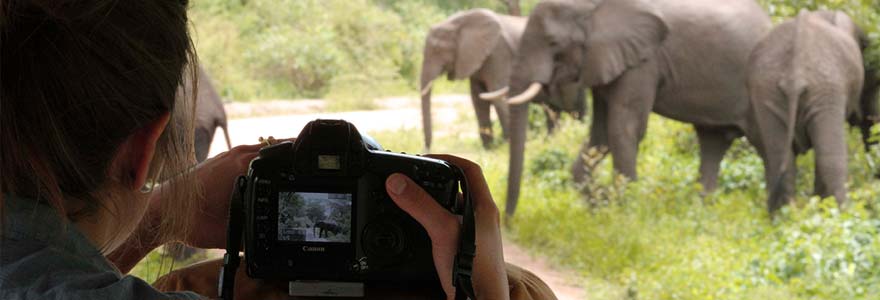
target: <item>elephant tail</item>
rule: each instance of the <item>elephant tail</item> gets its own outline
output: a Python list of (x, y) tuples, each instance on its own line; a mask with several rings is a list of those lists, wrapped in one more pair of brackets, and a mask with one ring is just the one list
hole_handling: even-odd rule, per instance
[(229, 134), (227, 120), (226, 122), (225, 115), (222, 120), (218, 120), (217, 125), (218, 127), (222, 128), (227, 146), (230, 151), (232, 147), (231, 142), (231, 140)]
[[(797, 76), (790, 77), (792, 78), (782, 80), (778, 83), (778, 87), (784, 96), (784, 102), (788, 104), (784, 121), (786, 126), (785, 144), (794, 147), (795, 138), (796, 122), (799, 101), (801, 97), (806, 90), (806, 83)], [(795, 167), (789, 165), (791, 159), (790, 155), (795, 155), (793, 148), (792, 151), (785, 151), (782, 155), (782, 159), (779, 166), (781, 177), (785, 177), (789, 168)], [(771, 195), (782, 195), (786, 180), (783, 178), (777, 178), (776, 182), (773, 187)]]
[(225, 139), (228, 149), (230, 149), (230, 151), (232, 147), (230, 138), (228, 130), (228, 127), (224, 124), (222, 127), (224, 134)]

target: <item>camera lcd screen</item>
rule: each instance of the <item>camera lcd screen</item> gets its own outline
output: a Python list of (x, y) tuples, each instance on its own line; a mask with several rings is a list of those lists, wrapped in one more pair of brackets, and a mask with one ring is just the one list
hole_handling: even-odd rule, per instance
[(326, 242), (351, 243), (351, 228), (352, 194), (344, 193), (283, 192), (279, 192), (278, 201), (278, 240), (294, 242)]

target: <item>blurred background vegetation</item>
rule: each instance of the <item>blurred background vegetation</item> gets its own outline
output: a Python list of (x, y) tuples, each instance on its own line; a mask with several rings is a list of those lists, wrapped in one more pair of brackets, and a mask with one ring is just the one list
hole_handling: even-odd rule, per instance
[[(425, 36), (430, 25), (441, 21), (455, 12), (471, 8), (484, 7), (503, 12), (508, 11), (505, 1), (496, 0), (203, 0), (192, 1), (191, 16), (194, 26), (196, 46), (202, 62), (213, 76), (222, 96), (229, 101), (250, 101), (266, 99), (325, 98), (338, 102), (339, 109), (368, 109), (373, 107), (369, 99), (383, 96), (411, 94), (416, 91)], [(758, 0), (777, 21), (796, 15), (800, 9), (839, 9), (851, 15), (869, 33), (873, 43), (867, 56), (872, 66), (880, 66), (880, 0)], [(519, 3), (525, 16), (532, 9), (537, 0), (524, 0)], [(451, 89), (465, 92), (464, 85), (452, 85)]]
[[(856, 131), (849, 132), (849, 206), (841, 210), (832, 199), (813, 198), (813, 152), (798, 158), (797, 204), (786, 206), (774, 220), (767, 216), (762, 162), (748, 143), (739, 139), (722, 162), (718, 191), (705, 196), (698, 182), (698, 147), (693, 127), (653, 115), (639, 153), (638, 182), (628, 182), (615, 176), (609, 159), (604, 160), (586, 186), (574, 186), (568, 170), (581, 143), (588, 135), (588, 126), (567, 118), (554, 136), (546, 136), (536, 107), (526, 152), (526, 164), (520, 206), (505, 235), (514, 242), (551, 260), (557, 266), (575, 271), (591, 299), (880, 299), (880, 181), (873, 179), (880, 157), (877, 149), (866, 154)], [(422, 48), (429, 26), (460, 10), (481, 6), (504, 12), (508, 7), (499, 0), (193, 0), (191, 12), (198, 54), (227, 101), (256, 101), (270, 99), (325, 98), (337, 110), (374, 108), (370, 99), (398, 95), (416, 96)], [(506, 144), (486, 152), (475, 135), (473, 109), (463, 106), (458, 121), (448, 126), (451, 134), (437, 137), (432, 151), (455, 153), (481, 163), (497, 202), (505, 199), (508, 152)], [(872, 43), (865, 59), (878, 71), (880, 62), (880, 0), (758, 0), (778, 23), (804, 9), (831, 8), (847, 12), (868, 32)], [(387, 148), (414, 153), (423, 151), (421, 130), (413, 129), (372, 134)], [(132, 272), (150, 281), (173, 266), (155, 252)], [(464, 83), (438, 83), (439, 92), (466, 92)], [(522, 12), (527, 15), (537, 0), (521, 1)]]

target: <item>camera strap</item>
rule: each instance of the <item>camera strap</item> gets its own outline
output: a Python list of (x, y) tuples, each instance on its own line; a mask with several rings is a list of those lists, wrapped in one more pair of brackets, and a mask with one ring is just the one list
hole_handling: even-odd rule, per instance
[(229, 215), (229, 222), (227, 229), (226, 253), (225, 253), (218, 286), (218, 293), (221, 299), (226, 300), (232, 300), (234, 296), (234, 286), (235, 276), (241, 260), (240, 251), (242, 241), (243, 223), (244, 216), (243, 201), (247, 183), (247, 177), (243, 176), (239, 176), (234, 185), (230, 202)]
[(455, 166), (454, 169), (459, 179), (463, 202), (463, 207), (462, 211), (463, 221), (460, 232), (459, 249), (454, 261), (453, 278), (453, 283), (456, 287), (455, 300), (475, 299), (474, 291), (472, 281), (472, 277), (473, 261), (476, 253), (475, 238), (475, 219), (474, 208), (472, 198), (468, 189), (467, 180), (461, 169)]

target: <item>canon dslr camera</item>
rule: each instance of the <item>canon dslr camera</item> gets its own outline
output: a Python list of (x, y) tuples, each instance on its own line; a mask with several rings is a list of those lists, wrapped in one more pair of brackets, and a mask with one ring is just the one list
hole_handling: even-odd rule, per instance
[(455, 267), (456, 281), (466, 278), (468, 286), (473, 252), (473, 215), (469, 197), (459, 198), (459, 186), (467, 196), (464, 178), (458, 168), (441, 160), (386, 151), (369, 137), (362, 136), (352, 124), (341, 120), (315, 120), (305, 126), (295, 142), (284, 142), (262, 148), (259, 157), (252, 161), (246, 177), (239, 178), (231, 203), (227, 253), (221, 285), (221, 297), (225, 291), (230, 300), (234, 269), (238, 267), (238, 253), (242, 232), (247, 273), (250, 277), (290, 281), (291, 295), (360, 295), (355, 290), (362, 290), (363, 283), (378, 282), (439, 282), (432, 258), (430, 239), (425, 229), (391, 200), (385, 189), (386, 178), (393, 173), (403, 173), (412, 179), (426, 191), (443, 207), (470, 220), (462, 234), (468, 241), (463, 242)]

